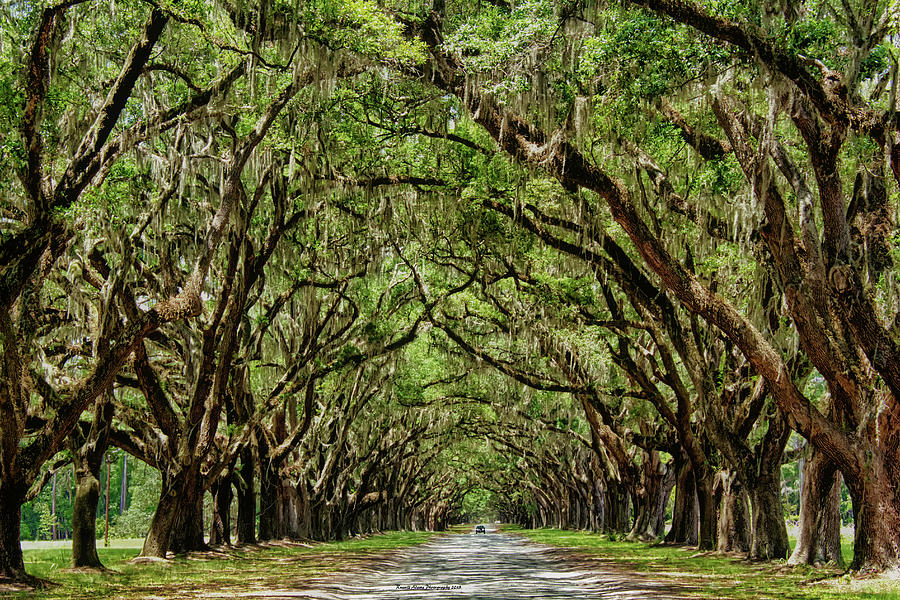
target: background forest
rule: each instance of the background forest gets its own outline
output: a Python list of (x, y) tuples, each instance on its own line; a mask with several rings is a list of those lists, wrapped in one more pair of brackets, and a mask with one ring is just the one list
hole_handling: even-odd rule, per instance
[[(900, 566), (900, 289), (897, 282), (900, 120), (897, 108), (900, 7), (885, 0), (587, 2), (583, 1), (199, 0), (11, 0), (0, 9), (0, 577), (27, 581), (19, 539), (73, 538), (73, 565), (99, 566), (94, 540), (104, 534), (107, 502), (112, 535), (144, 536), (142, 557), (279, 538), (328, 539), (387, 529), (442, 529), (452, 522), (489, 516), (531, 527), (556, 526), (747, 553), (752, 559), (842, 563), (840, 525), (854, 524), (853, 570), (877, 573)], [(789, 544), (787, 518), (797, 527), (797, 543)]]

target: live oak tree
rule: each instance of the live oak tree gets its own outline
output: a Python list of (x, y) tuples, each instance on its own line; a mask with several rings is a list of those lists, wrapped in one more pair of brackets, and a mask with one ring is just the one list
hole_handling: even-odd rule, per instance
[[(3, 9), (5, 22), (17, 24), (4, 30), (4, 65), (22, 65), (4, 69), (5, 87), (10, 93), (3, 117), (11, 136), (3, 161), (17, 173), (18, 181), (7, 184), (4, 196), (5, 226), (0, 258), (2, 272), (3, 388), (0, 404), (2, 415), (2, 475), (1, 484), (3, 536), (0, 540), (0, 576), (18, 580), (27, 579), (18, 540), (21, 503), (44, 463), (61, 448), (83, 410), (108, 390), (116, 374), (139, 342), (162, 324), (184, 318), (199, 311), (199, 292), (208, 271), (208, 261), (197, 261), (188, 286), (169, 297), (162, 297), (140, 309), (132, 319), (122, 320), (116, 297), (130, 272), (134, 240), (147, 225), (133, 220), (117, 266), (103, 284), (92, 355), (68, 385), (40, 384), (37, 325), (49, 307), (45, 284), (85, 223), (77, 219), (78, 202), (108, 175), (116, 160), (135, 145), (191, 119), (242, 74), (239, 68), (221, 76), (205, 71), (203, 86), (162, 98), (160, 93), (172, 80), (156, 82), (147, 74), (153, 52), (170, 22), (170, 13), (140, 4), (121, 14), (119, 33), (103, 39), (95, 62), (83, 61), (82, 45), (95, 26), (78, 15), (91, 9), (80, 1)], [(137, 118), (122, 119), (131, 99), (138, 95), (160, 100)], [(207, 256), (216, 248), (229, 212), (223, 210), (219, 219), (210, 221)], [(72, 63), (83, 66), (77, 77), (63, 77), (59, 71)], [(57, 99), (81, 97), (85, 104), (69, 106)], [(103, 87), (96, 85), (101, 78), (109, 82)]]

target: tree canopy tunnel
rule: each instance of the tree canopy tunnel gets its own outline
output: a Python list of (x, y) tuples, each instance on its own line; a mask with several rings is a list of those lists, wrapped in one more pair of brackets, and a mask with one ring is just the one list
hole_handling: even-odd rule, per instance
[(799, 522), (792, 562), (840, 561), (841, 520), (854, 525), (854, 570), (880, 572), (900, 565), (900, 290), (896, 276), (900, 155), (898, 4), (887, 0), (725, 4), (700, 1), (352, 2), (75, 0), (0, 2), (0, 578), (28, 582), (19, 541), (24, 531), (44, 535), (62, 485), (69, 484), (75, 566), (96, 566), (95, 537), (102, 458), (110, 446), (139, 466), (142, 513), (121, 520), (145, 536), (143, 556), (285, 537), (325, 539), (390, 528), (437, 528), (477, 511), (531, 526), (575, 527), (746, 553), (756, 560), (788, 557), (787, 516)]

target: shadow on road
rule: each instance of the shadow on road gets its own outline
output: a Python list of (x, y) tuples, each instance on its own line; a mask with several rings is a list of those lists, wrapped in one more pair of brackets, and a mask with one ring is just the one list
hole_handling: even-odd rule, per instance
[(442, 536), (425, 544), (394, 553), (388, 558), (331, 578), (324, 578), (308, 589), (253, 591), (238, 596), (258, 598), (300, 598), (334, 600), (449, 598), (478, 600), (592, 598), (624, 600), (633, 599), (667, 599), (691, 597), (689, 589), (678, 589), (666, 584), (615, 572), (597, 572), (595, 567), (568, 557), (566, 551), (540, 545), (514, 535), (499, 533), (489, 525), (487, 534), (463, 534)]

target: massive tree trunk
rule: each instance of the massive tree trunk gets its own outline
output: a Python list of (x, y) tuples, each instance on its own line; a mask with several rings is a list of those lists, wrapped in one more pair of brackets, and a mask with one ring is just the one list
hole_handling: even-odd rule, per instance
[(210, 550), (204, 539), (203, 522), (203, 490), (198, 486), (185, 492), (181, 499), (180, 508), (175, 518), (170, 543), (169, 550), (176, 554), (181, 554), (193, 551), (203, 551)]
[(874, 454), (867, 470), (852, 479), (847, 478), (847, 485), (853, 502), (855, 521), (854, 557), (851, 566), (852, 570), (864, 572), (880, 572), (895, 568), (900, 564), (900, 499), (898, 495), (900, 488), (891, 476), (897, 470), (896, 465), (887, 466), (883, 461), (883, 456)]
[(21, 506), (24, 500), (23, 486), (17, 486), (4, 479), (0, 481), (0, 581), (9, 580), (26, 582), (31, 580), (26, 572), (20, 542), (21, 520)]
[(719, 501), (719, 511), (717, 541), (717, 550), (721, 552), (748, 552), (750, 548), (750, 512), (746, 491), (735, 474), (731, 470), (721, 471), (718, 477), (717, 486)]
[(622, 483), (607, 480), (606, 505), (607, 510), (606, 533), (625, 533), (629, 531), (630, 519), (629, 509), (630, 507), (630, 496)]
[(297, 487), (287, 478), (280, 479), (279, 494), (279, 510), (283, 536), (289, 539), (300, 539), (305, 537), (302, 522), (303, 512), (304, 508)]
[(591, 482), (590, 489), (591, 498), (590, 501), (590, 513), (591, 531), (595, 532), (599, 532), (603, 530), (605, 515), (605, 510), (602, 484), (598, 476)]
[(690, 463), (687, 459), (682, 460), (677, 470), (677, 480), (675, 490), (675, 498), (673, 508), (673, 518), (671, 527), (666, 537), (666, 541), (670, 543), (690, 545), (698, 544), (699, 512), (699, 507), (693, 473)]
[[(348, 531), (346, 516), (343, 508), (330, 511), (332, 516), (330, 523), (331, 532), (329, 538), (340, 541), (346, 539)], [(421, 512), (416, 512), (417, 520), (413, 525), (412, 530), (417, 531), (424, 528), (423, 519)]]
[[(310, 504), (309, 513), (310, 511), (310, 524), (309, 537), (314, 540), (319, 540), (323, 541), (327, 539), (326, 535), (325, 514), (321, 501), (317, 499)], [(392, 526), (389, 528), (393, 530), (400, 529), (399, 518), (398, 513), (391, 511), (388, 517), (393, 520)]]
[(709, 477), (696, 477), (697, 471), (694, 469), (699, 511), (699, 533), (698, 550), (714, 550), (717, 546), (718, 524), (716, 495), (713, 480)]
[(262, 441), (260, 441), (260, 484), (259, 507), (259, 524), (258, 541), (267, 541), (283, 537), (278, 508), (280, 503), (278, 498), (280, 478), (277, 473), (271, 472), (269, 462), (264, 458), (262, 450)]
[(113, 406), (108, 397), (97, 400), (91, 430), (85, 436), (76, 428), (70, 439), (75, 467), (76, 485), (75, 497), (72, 512), (73, 537), (72, 542), (72, 567), (103, 568), (96, 549), (96, 516), (100, 493), (100, 477), (104, 455), (108, 447), (109, 429), (112, 420)]
[(598, 478), (595, 488), (597, 511), (598, 531), (602, 532), (607, 530), (607, 522), (609, 517), (608, 510), (608, 500), (606, 492), (607, 488), (602, 478)]
[(213, 510), (209, 538), (209, 544), (213, 546), (231, 546), (231, 504), (234, 496), (231, 483), (233, 464), (220, 476), (210, 489), (213, 499)]
[(93, 469), (76, 456), (76, 476), (77, 480), (72, 515), (73, 536), (72, 541), (72, 567), (102, 568), (103, 566), (99, 558), (96, 547), (96, 518), (97, 508), (100, 496), (100, 465), (99, 461)]
[(660, 462), (658, 452), (652, 452), (642, 465), (641, 482), (641, 493), (636, 494), (635, 511), (635, 518), (633, 526), (629, 535), (629, 539), (656, 539), (661, 535), (664, 524), (665, 504), (674, 483), (674, 477), (670, 472), (670, 468)]
[[(314, 539), (322, 541), (326, 541), (334, 539), (333, 519), (333, 508), (323, 501), (318, 501), (316, 513), (313, 519), (316, 524), (316, 532)], [(401, 512), (398, 516), (398, 527), (407, 530), (413, 529), (407, 519), (408, 513)]]
[(750, 557), (756, 560), (771, 560), (787, 558), (790, 549), (781, 498), (780, 476), (758, 480), (755, 486), (751, 489), (750, 494), (753, 516)]
[[(753, 469), (745, 479), (750, 497), (753, 515), (750, 558), (756, 560), (782, 560), (787, 558), (790, 549), (781, 497), (781, 469), (783, 453), (790, 434), (786, 421), (779, 411), (769, 415), (766, 433), (755, 448)], [(745, 470), (750, 466), (743, 466)]]
[(202, 520), (202, 505), (203, 491), (200, 480), (199, 465), (195, 464), (174, 476), (163, 475), (163, 481), (159, 502), (152, 518), (149, 530), (140, 556), (165, 558), (170, 549), (175, 553), (208, 549), (203, 539)]
[(303, 510), (296, 487), (288, 480), (277, 476), (269, 477), (263, 476), (261, 479), (259, 521), (259, 541), (278, 539), (297, 539), (305, 536), (304, 528), (301, 522)]
[(535, 515), (535, 524), (534, 528), (545, 528), (548, 524), (546, 503), (542, 495), (538, 493), (534, 493), (534, 497), (536, 502), (537, 508)]
[[(310, 501), (308, 487), (305, 481), (302, 479), (294, 485), (297, 493), (297, 507), (298, 513), (297, 518), (298, 524), (296, 533), (299, 539), (309, 538), (311, 526)], [(378, 520), (376, 524), (376, 530), (383, 530), (383, 518), (384, 505), (379, 505)]]
[(280, 461), (272, 460), (269, 456), (269, 446), (261, 439), (259, 445), (260, 476), (259, 541), (287, 538), (297, 538), (301, 536), (300, 515), (301, 509), (299, 496), (294, 484), (280, 474)]
[(666, 510), (676, 482), (676, 474), (672, 464), (670, 462), (666, 467), (666, 472), (662, 478), (661, 487), (661, 492), (658, 496), (658, 500), (651, 526), (653, 540), (663, 538), (665, 532)]
[(236, 527), (237, 543), (242, 544), (256, 544), (256, 523), (255, 460), (252, 446), (248, 444), (241, 452), (241, 462), (240, 475), (241, 483), (237, 488), (237, 518)]
[(163, 488), (159, 502), (151, 520), (150, 526), (141, 551), (141, 556), (146, 557), (166, 558), (169, 548), (171, 531), (179, 508), (178, 498), (174, 494), (168, 493), (164, 477)]
[(835, 466), (820, 452), (812, 449), (811, 455), (804, 463), (801, 470), (801, 477), (799, 531), (796, 546), (788, 561), (789, 564), (816, 564), (833, 563), (843, 567), (844, 562), (841, 551), (840, 518), (840, 491), (841, 477)]
[(589, 531), (596, 531), (596, 525), (593, 508), (594, 499), (592, 493), (590, 482), (580, 486), (579, 493), (581, 509), (581, 521), (580, 528)]

